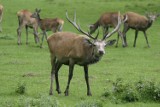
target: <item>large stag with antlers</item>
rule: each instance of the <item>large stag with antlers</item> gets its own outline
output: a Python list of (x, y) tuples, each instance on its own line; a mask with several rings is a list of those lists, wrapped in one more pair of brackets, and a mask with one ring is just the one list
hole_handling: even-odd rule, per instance
[(39, 9), (35, 9), (35, 11), (31, 16), (31, 17), (36, 19), (38, 22), (38, 24), (43, 33), (42, 40), (40, 47), (42, 48), (43, 40), (44, 42), (44, 37), (45, 37), (47, 41), (47, 36), (46, 31), (52, 31), (53, 32), (62, 31), (63, 26), (64, 22), (62, 19), (58, 18), (48, 18), (42, 19), (40, 18), (40, 14), (38, 14), (42, 11)]
[(3, 14), (3, 7), (0, 3), (0, 32), (2, 32), (2, 26), (1, 26)]
[(104, 35), (103, 39), (99, 40), (98, 39), (98, 33), (96, 37), (94, 37), (89, 33), (81, 29), (80, 25), (76, 23), (76, 12), (74, 16), (74, 21), (70, 20), (70, 19), (66, 10), (66, 17), (69, 22), (80, 32), (85, 35), (82, 36), (74, 33), (68, 32), (60, 32), (56, 33), (49, 37), (47, 41), (51, 56), (51, 62), (52, 66), (51, 75), (50, 96), (51, 95), (54, 93), (52, 92), (53, 86), (53, 81), (55, 76), (56, 86), (56, 91), (59, 93), (61, 93), (58, 77), (58, 72), (62, 65), (64, 64), (69, 66), (69, 70), (68, 83), (65, 92), (64, 92), (66, 97), (67, 96), (69, 95), (69, 87), (71, 79), (72, 79), (74, 66), (76, 64), (82, 66), (83, 66), (84, 70), (86, 83), (87, 87), (87, 95), (89, 96), (93, 95), (91, 94), (90, 87), (88, 77), (88, 65), (91, 64), (98, 62), (105, 53), (105, 48), (107, 45), (111, 45), (115, 43), (116, 40), (111, 40), (107, 42), (106, 43), (106, 39), (116, 32), (119, 28), (121, 24), (121, 22), (120, 13), (118, 19), (118, 23), (115, 29), (111, 32), (105, 35)]
[(124, 23), (124, 30), (123, 28), (124, 40), (127, 47), (126, 34), (127, 32), (130, 28), (135, 30), (135, 37), (133, 46), (135, 47), (136, 45), (136, 41), (138, 34), (139, 31), (142, 31), (144, 34), (146, 41), (146, 42), (148, 46), (149, 47), (150, 47), (146, 33), (146, 30), (151, 27), (151, 26), (153, 22), (159, 15), (155, 14), (146, 14), (146, 16), (141, 15), (134, 12), (127, 12), (126, 14), (128, 17), (127, 21)]
[(32, 13), (30, 11), (26, 10), (20, 10), (22, 11), (18, 11), (17, 14), (19, 25), (18, 30), (17, 28), (18, 40), (18, 45), (21, 45), (22, 44), (21, 39), (21, 32), (24, 27), (25, 27), (26, 31), (26, 44), (28, 44), (28, 27), (33, 29), (34, 31), (34, 35), (35, 43), (38, 43), (39, 42), (38, 31), (38, 23), (36, 19), (35, 18), (31, 18)]
[[(103, 34), (107, 34), (109, 32), (109, 28), (114, 27), (112, 28), (116, 28), (116, 27), (118, 23), (118, 12), (107, 12), (103, 14), (102, 14), (98, 20), (93, 24), (92, 23), (89, 27), (90, 31), (91, 34), (95, 32), (98, 27), (101, 26), (103, 30)], [(118, 45), (119, 36), (121, 36), (123, 46), (125, 46), (125, 41), (124, 43), (122, 32), (119, 30), (117, 30), (118, 33), (117, 38), (116, 48)], [(120, 15), (121, 19), (121, 21), (122, 19), (124, 23), (127, 19), (127, 16), (125, 15)]]

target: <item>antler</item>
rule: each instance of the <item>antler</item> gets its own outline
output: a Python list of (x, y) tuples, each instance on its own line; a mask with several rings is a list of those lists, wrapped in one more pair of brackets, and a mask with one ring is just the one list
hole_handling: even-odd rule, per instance
[(123, 23), (125, 23), (128, 19), (128, 15), (126, 13), (125, 15), (125, 20), (124, 18)]
[(108, 38), (113, 34), (118, 31), (121, 25), (122, 21), (121, 22), (120, 12), (118, 12), (118, 23), (115, 29), (111, 32), (105, 35), (103, 39), (104, 41), (107, 37)]
[(99, 32), (98, 32), (96, 37), (95, 38), (91, 36), (92, 35), (88, 32), (85, 32), (85, 31), (81, 29), (80, 25), (76, 23), (76, 12), (75, 12), (73, 21), (69, 19), (71, 18), (68, 17), (67, 9), (66, 12), (66, 17), (69, 22), (80, 32), (86, 35), (90, 38), (94, 40), (97, 39)]

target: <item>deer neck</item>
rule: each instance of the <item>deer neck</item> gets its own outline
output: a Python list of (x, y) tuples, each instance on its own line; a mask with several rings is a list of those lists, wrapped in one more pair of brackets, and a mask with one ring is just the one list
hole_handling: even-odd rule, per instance
[(96, 30), (98, 28), (99, 24), (99, 19), (97, 22), (93, 24)]
[(149, 19), (148, 18), (148, 23), (147, 28), (151, 27), (153, 22), (153, 20)]
[(102, 57), (96, 56), (95, 51), (95, 47), (90, 44), (88, 44), (88, 48), (87, 52), (88, 50), (87, 54), (89, 55), (86, 55), (85, 62), (87, 64), (93, 64), (98, 62), (101, 58)]
[(39, 15), (38, 15), (36, 19), (37, 19), (39, 27), (40, 25), (41, 27), (41, 22), (42, 20)]

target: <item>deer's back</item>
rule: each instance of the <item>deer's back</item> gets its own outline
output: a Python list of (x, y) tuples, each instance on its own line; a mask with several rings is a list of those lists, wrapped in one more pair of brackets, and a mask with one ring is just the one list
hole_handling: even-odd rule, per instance
[(128, 17), (128, 18), (127, 22), (129, 26), (134, 27), (136, 27), (147, 26), (148, 22), (148, 20), (145, 16), (132, 12), (128, 12), (126, 13)]
[(48, 38), (47, 43), (48, 41), (48, 46), (52, 56), (56, 56), (59, 60), (65, 59), (68, 60), (70, 58), (78, 58), (76, 59), (80, 58), (84, 57), (84, 56), (88, 50), (85, 49), (88, 48), (87, 38), (84, 37), (74, 33), (68, 32), (58, 32), (54, 34)]
[(118, 20), (118, 12), (109, 12), (102, 14), (102, 15), (99, 20), (99, 24), (103, 26), (107, 25), (110, 26), (115, 26), (117, 24)]
[(23, 23), (27, 24), (28, 25), (32, 25), (37, 23), (37, 20), (35, 18), (31, 18), (32, 13), (30, 11), (26, 10), (22, 10), (17, 12), (17, 17), (18, 15), (19, 19), (23, 21)]

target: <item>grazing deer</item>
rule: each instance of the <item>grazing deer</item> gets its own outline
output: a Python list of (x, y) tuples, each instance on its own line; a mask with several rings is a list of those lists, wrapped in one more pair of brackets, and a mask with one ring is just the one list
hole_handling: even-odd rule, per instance
[(24, 28), (25, 26), (26, 32), (26, 44), (28, 44), (28, 27), (33, 29), (34, 31), (34, 35), (35, 43), (38, 43), (39, 42), (38, 31), (38, 23), (36, 19), (34, 18), (29, 17), (33, 14), (29, 11), (27, 10), (20, 10), (22, 11), (18, 11), (17, 14), (19, 25), (19, 26), (17, 30), (18, 40), (18, 45), (21, 45), (22, 44), (21, 39), (21, 34), (22, 28)]
[(138, 35), (138, 31), (142, 31), (144, 34), (146, 41), (146, 42), (149, 48), (150, 46), (147, 38), (146, 31), (149, 27), (150, 28), (153, 22), (158, 16), (159, 15), (151, 14), (146, 14), (146, 16), (141, 15), (133, 12), (127, 12), (126, 14), (128, 17), (127, 21), (124, 23), (124, 30), (123, 28), (124, 40), (127, 47), (126, 34), (127, 32), (130, 28), (135, 30), (135, 37), (133, 47), (137, 46), (136, 45), (136, 40)]
[(51, 66), (52, 64), (51, 76), (50, 95), (54, 94), (53, 93), (52, 91), (53, 87), (53, 81), (55, 76), (56, 86), (56, 91), (61, 94), (58, 77), (58, 72), (62, 65), (64, 64), (69, 66), (69, 70), (68, 83), (65, 92), (64, 92), (66, 97), (67, 96), (69, 95), (69, 87), (71, 79), (72, 79), (74, 66), (76, 64), (84, 67), (85, 78), (87, 87), (87, 95), (90, 96), (92, 95), (90, 89), (90, 87), (88, 77), (88, 68), (89, 64), (92, 64), (98, 62), (105, 53), (105, 48), (107, 45), (111, 45), (115, 43), (116, 40), (111, 40), (107, 42), (106, 43), (106, 39), (116, 32), (119, 28), (121, 24), (120, 14), (118, 18), (118, 23), (115, 29), (111, 32), (105, 35), (104, 36), (102, 40), (99, 40), (97, 39), (98, 35), (98, 33), (96, 37), (94, 37), (89, 33), (88, 33), (81, 29), (80, 24), (79, 26), (76, 22), (76, 13), (74, 16), (74, 21), (70, 20), (68, 16), (68, 14), (66, 11), (66, 17), (69, 22), (80, 32), (86, 36), (81, 36), (77, 34), (69, 32), (58, 32), (54, 34), (47, 39), (48, 45), (50, 51), (51, 57)]
[(41, 46), (40, 47), (42, 48), (43, 41), (44, 39), (44, 35), (46, 39), (47, 41), (47, 36), (46, 31), (53, 31), (54, 33), (58, 31), (62, 31), (63, 26), (64, 22), (62, 19), (58, 18), (49, 18), (41, 19), (39, 14), (41, 10), (39, 9), (35, 9), (35, 11), (32, 15), (31, 17), (33, 18), (37, 18), (36, 19), (38, 22), (38, 24), (43, 33)]
[(0, 32), (2, 32), (2, 26), (1, 26), (3, 14), (3, 7), (0, 3)]
[[(107, 12), (103, 14), (102, 14), (100, 18), (93, 24), (92, 23), (89, 27), (90, 31), (91, 34), (95, 32), (98, 27), (101, 26), (103, 29), (103, 33), (105, 34), (109, 32), (109, 28), (111, 27), (115, 28), (117, 26), (118, 20), (118, 12)], [(123, 46), (125, 46), (124, 39), (123, 41), (123, 36), (120, 30), (118, 30), (118, 33), (116, 46), (117, 48), (118, 44), (119, 37), (120, 35), (123, 43)], [(127, 16), (123, 15), (125, 16), (121, 15), (121, 21), (122, 19), (124, 23), (127, 19)]]

